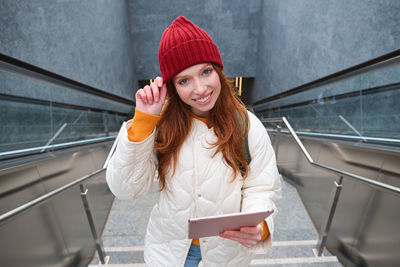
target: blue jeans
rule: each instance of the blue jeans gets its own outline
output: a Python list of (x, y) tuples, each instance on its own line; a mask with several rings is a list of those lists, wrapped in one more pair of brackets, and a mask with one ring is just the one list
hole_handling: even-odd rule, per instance
[(185, 267), (197, 267), (202, 258), (201, 255), (200, 246), (199, 246), (192, 244), (191, 244), (184, 266)]

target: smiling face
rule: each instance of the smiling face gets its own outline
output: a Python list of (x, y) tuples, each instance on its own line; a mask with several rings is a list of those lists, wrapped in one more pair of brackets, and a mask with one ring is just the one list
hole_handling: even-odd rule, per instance
[(206, 63), (197, 64), (190, 67), (177, 74), (173, 79), (173, 83), (181, 100), (190, 106), (194, 114), (201, 117), (207, 117), (209, 112), (214, 106), (221, 92), (221, 86), (220, 79), (212, 64)]

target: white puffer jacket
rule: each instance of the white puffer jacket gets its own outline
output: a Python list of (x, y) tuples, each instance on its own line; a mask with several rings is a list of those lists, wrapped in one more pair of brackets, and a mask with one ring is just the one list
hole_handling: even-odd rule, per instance
[[(187, 236), (188, 218), (232, 213), (274, 209), (275, 213), (266, 219), (271, 234), (267, 239), (258, 243), (255, 247), (248, 249), (236, 242), (216, 236), (200, 239), (200, 244), (203, 266), (248, 266), (251, 260), (254, 251), (264, 253), (269, 249), (274, 226), (273, 219), (277, 212), (275, 203), (281, 196), (281, 184), (274, 153), (268, 134), (262, 124), (255, 115), (249, 112), (250, 126), (248, 140), (251, 159), (249, 176), (243, 182), (240, 173), (232, 183), (232, 169), (223, 161), (221, 152), (211, 158), (216, 148), (209, 148), (216, 140), (215, 133), (199, 120), (194, 119), (192, 129), (179, 154), (175, 175), (171, 178), (172, 172), (166, 177), (167, 189), (160, 192), (158, 203), (153, 208), (147, 228), (144, 256), (146, 264), (153, 267), (183, 266), (191, 243)], [(156, 173), (157, 160), (154, 148), (154, 133), (144, 141), (135, 143), (128, 140), (125, 122), (121, 129), (117, 148), (108, 166), (106, 176), (107, 182), (113, 194), (120, 199), (137, 199), (149, 191)]]

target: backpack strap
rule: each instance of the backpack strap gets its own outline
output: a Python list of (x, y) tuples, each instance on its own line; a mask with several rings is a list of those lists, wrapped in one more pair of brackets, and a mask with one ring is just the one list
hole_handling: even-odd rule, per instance
[[(237, 115), (236, 113), (236, 117), (240, 127), (241, 127), (242, 131), (242, 148), (244, 156), (248, 165), (249, 163), (250, 165), (251, 159), (248, 142), (248, 134), (246, 134), (245, 129), (245, 124), (244, 126), (243, 121), (238, 113)], [(244, 116), (246, 125), (249, 125), (248, 117), (246, 116)]]

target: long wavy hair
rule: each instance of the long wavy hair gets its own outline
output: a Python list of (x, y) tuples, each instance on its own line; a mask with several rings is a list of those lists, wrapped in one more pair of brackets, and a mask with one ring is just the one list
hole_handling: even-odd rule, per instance
[[(212, 146), (217, 148), (213, 156), (221, 151), (224, 161), (232, 168), (233, 172), (232, 182), (239, 172), (244, 180), (247, 177), (249, 168), (243, 152), (243, 136), (248, 134), (248, 127), (247, 122), (249, 119), (244, 105), (237, 95), (233, 87), (224, 74), (219, 66), (213, 64), (213, 68), (217, 73), (220, 79), (221, 87), (221, 92), (214, 106), (209, 113), (208, 121), (218, 139)], [(172, 81), (167, 83), (167, 100), (156, 128), (157, 129), (155, 147), (157, 151), (159, 180), (161, 185), (160, 192), (166, 188), (166, 175), (171, 166), (173, 169), (173, 173), (175, 173), (178, 156), (179, 152), (191, 129), (193, 118), (191, 107), (182, 101), (179, 96)], [(237, 121), (242, 119), (242, 122)]]

